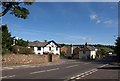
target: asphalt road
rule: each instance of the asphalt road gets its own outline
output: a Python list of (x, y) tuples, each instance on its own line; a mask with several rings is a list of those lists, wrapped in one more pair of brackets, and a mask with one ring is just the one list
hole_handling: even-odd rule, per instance
[[(66, 81), (72, 80), (83, 79), (118, 79), (118, 72), (119, 68), (118, 67), (115, 66), (117, 65), (110, 64), (112, 60), (110, 59), (116, 59), (113, 57), (109, 57), (107, 58), (106, 58), (100, 61), (88, 61), (84, 62), (86, 61), (73, 60), (69, 60), (66, 62), (62, 64), (53, 65), (49, 66), (42, 66), (36, 65), (38, 66), (30, 65), (16, 68), (6, 67), (6, 69), (2, 69), (2, 77), (1, 77), (3, 80), (8, 79), (59, 79), (63, 80), (62, 79)], [(113, 69), (113, 67), (117, 67), (116, 68)], [(107, 67), (109, 68), (104, 68)]]

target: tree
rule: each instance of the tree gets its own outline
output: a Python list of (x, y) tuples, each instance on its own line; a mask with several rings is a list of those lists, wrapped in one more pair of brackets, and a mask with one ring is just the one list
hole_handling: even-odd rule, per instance
[[(120, 37), (119, 37), (116, 39), (115, 48), (114, 50), (118, 57), (119, 59), (120, 57)], [(119, 61), (120, 63), (120, 58)]]
[(20, 4), (31, 5), (34, 3), (32, 2), (2, 2), (2, 10), (4, 10), (0, 13), (0, 17), (4, 16), (7, 12), (8, 13), (9, 10), (11, 15), (12, 14), (19, 18), (27, 19), (25, 18), (27, 18), (29, 14), (29, 10), (27, 8), (23, 7), (22, 8)]
[(102, 57), (104, 57), (106, 55), (106, 51), (103, 49), (99, 49), (97, 52), (97, 56)]
[(60, 56), (64, 57), (65, 56), (65, 52), (63, 50), (61, 53), (60, 51)]
[[(2, 25), (2, 27), (0, 27), (0, 30), (2, 30), (2, 34), (1, 32), (2, 36), (2, 42), (1, 40), (2, 44), (2, 54), (5, 54), (11, 51), (12, 51), (14, 40), (15, 40), (14, 37), (11, 37), (11, 34), (8, 30), (8, 29), (7, 25)], [(15, 45), (19, 46), (24, 47), (28, 46), (28, 41), (26, 41), (22, 39), (18, 39), (18, 41), (17, 39)]]
[(19, 40), (15, 40), (15, 45), (16, 45), (24, 47), (28, 46), (28, 41), (26, 41), (22, 39), (17, 39)]
[(10, 50), (13, 43), (13, 37), (12, 39), (11, 34), (8, 30), (8, 29), (7, 25), (2, 25), (4, 26), (0, 27), (1, 30), (2, 28), (2, 52), (5, 53), (3, 52), (8, 52)]

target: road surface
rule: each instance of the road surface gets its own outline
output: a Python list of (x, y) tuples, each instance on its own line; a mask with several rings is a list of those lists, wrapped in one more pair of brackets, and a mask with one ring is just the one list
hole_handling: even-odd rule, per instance
[[(94, 61), (86, 61), (72, 60), (68, 60), (67, 62), (60, 64), (53, 65), (47, 66), (33, 65), (29, 65), (21, 67), (17, 66), (19, 67), (4, 67), (2, 70), (2, 77), (1, 77), (3, 80), (4, 81), (8, 79), (8, 81), (13, 81), (15, 79), (32, 79), (37, 80), (37, 79), (41, 81), (41, 80), (46, 79), (50, 80), (51, 79), (56, 79), (62, 81), (73, 81), (71, 80), (75, 81), (81, 79), (118, 79), (118, 70), (120, 69), (117, 65), (111, 64), (111, 57), (107, 58), (105, 59), (107, 60), (96, 61), (98, 62)], [(113, 56), (112, 59), (114, 59)]]

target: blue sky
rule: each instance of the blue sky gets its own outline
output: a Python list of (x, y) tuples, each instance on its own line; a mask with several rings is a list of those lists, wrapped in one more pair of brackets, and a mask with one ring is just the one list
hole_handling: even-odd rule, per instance
[(59, 43), (76, 44), (83, 44), (86, 42), (88, 42), (90, 44), (108, 44), (113, 45), (115, 41), (116, 37), (115, 37), (118, 33), (118, 7), (117, 3), (109, 2), (37, 2), (30, 6), (27, 6), (21, 5), (29, 9), (30, 13), (27, 19), (20, 19), (13, 16), (8, 13), (4, 16), (2, 18), (2, 24), (8, 24), (9, 30), (11, 32), (12, 36), (16, 36), (23, 39), (33, 41), (37, 40), (41, 41), (48, 40), (54, 40)]

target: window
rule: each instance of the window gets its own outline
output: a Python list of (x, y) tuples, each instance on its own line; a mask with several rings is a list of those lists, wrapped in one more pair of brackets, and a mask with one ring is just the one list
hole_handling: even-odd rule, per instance
[(50, 52), (51, 51), (51, 47), (49, 47)]
[(56, 51), (58, 51), (58, 47), (56, 47)]
[(41, 47), (38, 47), (38, 50), (41, 50)]
[(52, 47), (54, 47), (53, 44)]

